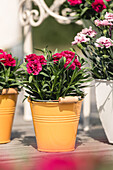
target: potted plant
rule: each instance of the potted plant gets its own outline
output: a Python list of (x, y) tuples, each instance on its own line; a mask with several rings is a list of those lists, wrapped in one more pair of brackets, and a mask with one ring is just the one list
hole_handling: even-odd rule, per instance
[(68, 13), (67, 13), (69, 16), (69, 13), (74, 13), (74, 15), (73, 16), (75, 21), (80, 20), (82, 20), (83, 26), (83, 27), (87, 27), (92, 26), (94, 29), (95, 27), (93, 23), (94, 20), (98, 18), (102, 15), (105, 16), (103, 15), (107, 12), (112, 12), (113, 8), (113, 4), (112, 0), (66, 0), (65, 4), (66, 5), (64, 6), (68, 8), (72, 10)]
[(21, 70), (19, 70), (20, 66), (20, 62), (18, 59), (14, 58), (13, 58), (11, 54), (9, 54), (1, 49), (0, 50), (0, 143), (8, 143), (10, 140), (12, 126), (15, 109), (18, 93), (18, 92), (20, 89), (20, 85), (19, 81), (21, 74)]
[(113, 3), (112, 0), (66, 0), (65, 5), (67, 7), (71, 9), (71, 12), (75, 12), (75, 18), (76, 20), (83, 19), (93, 20), (100, 17), (100, 15), (101, 15), (107, 12), (112, 12), (113, 7)]
[(84, 59), (77, 56), (75, 50), (69, 51), (63, 51), (59, 53), (57, 52), (53, 53), (45, 48), (44, 50), (40, 50), (45, 54), (41, 55), (32, 54), (25, 56), (25, 62), (23, 67), (25, 71), (25, 75), (23, 80), (23, 84), (27, 94), (29, 94), (25, 97), (29, 100), (31, 108), (34, 126), (37, 142), (39, 152), (40, 151), (54, 152), (58, 152), (69, 151), (74, 150), (75, 146), (75, 142), (79, 120), (82, 101), (84, 97), (84, 93), (81, 88), (84, 88), (84, 83), (90, 80), (90, 75), (87, 68), (83, 68), (85, 61)]
[(86, 57), (90, 60), (91, 70), (92, 75), (95, 80), (96, 98), (97, 104), (97, 108), (99, 112), (100, 119), (101, 121), (106, 134), (109, 142), (113, 144), (113, 130), (112, 126), (113, 116), (113, 13), (106, 13), (105, 16), (100, 19), (95, 20), (94, 22), (99, 31), (98, 34), (90, 27), (89, 29), (84, 29), (79, 33), (75, 37), (73, 43), (72, 41), (73, 46), (75, 43), (81, 50)]

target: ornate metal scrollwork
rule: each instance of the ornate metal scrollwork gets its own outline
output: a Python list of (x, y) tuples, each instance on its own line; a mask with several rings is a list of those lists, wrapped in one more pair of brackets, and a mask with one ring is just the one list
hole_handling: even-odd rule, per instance
[[(40, 25), (44, 19), (45, 13), (44, 9), (43, 9), (41, 4), (39, 0), (22, 0), (19, 5), (19, 15), (20, 21), (23, 27), (24, 26), (30, 24), (30, 25), (35, 27)], [(36, 9), (32, 9), (32, 1), (37, 7), (38, 5), (38, 10)]]
[[(55, 0), (54, 1), (53, 3), (49, 8), (46, 4), (44, 0), (21, 0), (19, 6), (19, 15), (20, 21), (22, 25), (23, 26), (28, 25), (28, 24), (35, 27), (40, 25), (43, 21), (43, 20), (49, 16), (49, 15), (53, 17), (59, 22), (63, 24), (64, 22), (64, 24), (68, 24), (72, 21), (74, 17), (72, 16), (66, 17), (66, 13), (68, 9), (66, 8), (61, 11), (61, 16), (59, 13), (59, 9), (61, 5), (66, 1), (64, 0), (59, 0), (61, 1)], [(37, 5), (37, 9), (32, 9), (32, 4), (33, 2), (36, 7)]]

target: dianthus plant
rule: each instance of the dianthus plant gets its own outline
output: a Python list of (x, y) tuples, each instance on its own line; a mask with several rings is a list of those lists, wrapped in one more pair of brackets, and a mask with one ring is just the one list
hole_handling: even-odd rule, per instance
[(91, 69), (93, 77), (97, 79), (102, 79), (113, 80), (113, 13), (109, 13), (107, 12), (104, 17), (102, 16), (103, 19), (98, 19), (94, 21), (94, 23), (98, 29), (98, 35), (95, 31), (94, 29), (93, 31), (91, 25), (88, 30), (88, 28), (83, 29), (81, 32), (76, 35), (73, 42), (72, 41), (72, 45), (77, 45), (82, 51), (85, 56), (90, 59), (91, 65)]
[(100, 15), (102, 12), (103, 14), (107, 12), (112, 12), (113, 8), (113, 4), (112, 0), (67, 0), (65, 3), (67, 2), (67, 7), (71, 9), (72, 11), (70, 12), (75, 12), (75, 17), (77, 20), (80, 19), (92, 19), (90, 20), (94, 19), (93, 20), (101, 16)]
[(20, 68), (20, 61), (16, 58), (14, 57), (13, 59), (12, 54), (9, 54), (1, 49), (0, 50), (0, 93), (1, 93), (3, 88), (7, 89), (8, 88), (17, 88), (19, 90), (21, 89), (20, 82), (22, 70)]
[(43, 55), (30, 54), (25, 57), (25, 62), (23, 66), (25, 73), (24, 77), (23, 82), (24, 87), (28, 95), (26, 97), (30, 96), (31, 100), (58, 100), (59, 97), (70, 96), (79, 96), (84, 97), (84, 93), (81, 89), (85, 87), (84, 83), (88, 81), (90, 81), (90, 75), (86, 67), (83, 68), (84, 63), (85, 65), (85, 61), (84, 59), (77, 56), (75, 50), (73, 49), (69, 51), (55, 52), (54, 54), (50, 51), (46, 49), (42, 50), (43, 54)]

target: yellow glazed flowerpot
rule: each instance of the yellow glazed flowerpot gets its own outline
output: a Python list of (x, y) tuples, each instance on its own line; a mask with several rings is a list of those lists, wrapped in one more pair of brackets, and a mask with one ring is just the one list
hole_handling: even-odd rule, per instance
[(39, 151), (52, 152), (62, 152), (71, 151), (75, 149), (75, 144), (78, 126), (80, 115), (82, 100), (75, 103), (68, 103), (64, 104), (64, 103), (61, 104), (57, 102), (38, 102), (30, 101), (30, 103), (32, 114), (33, 119), (34, 127), (37, 143), (38, 149)]
[(11, 134), (12, 126), (14, 115), (15, 109), (17, 98), (18, 93), (17, 89), (10, 88), (8, 89), (4, 89), (2, 90), (2, 94), (0, 96), (0, 143), (6, 143), (10, 142), (10, 138)]

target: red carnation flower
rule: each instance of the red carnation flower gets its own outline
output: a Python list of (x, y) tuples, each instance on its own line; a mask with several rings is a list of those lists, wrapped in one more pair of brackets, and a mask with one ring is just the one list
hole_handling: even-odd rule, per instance
[(69, 51), (63, 51), (61, 52), (62, 56), (66, 57), (68, 59), (69, 58), (73, 59), (75, 56), (75, 52)]
[(82, 0), (67, 0), (70, 4), (72, 6), (78, 5), (82, 3)]
[(42, 65), (46, 65), (47, 64), (47, 60), (44, 59), (46, 58), (42, 55), (41, 55), (37, 57), (39, 58), (38, 59), (41, 64)]
[(27, 54), (25, 60), (29, 61), (27, 62), (32, 61), (36, 59), (36, 54), (29, 54), (28, 56)]
[(0, 53), (5, 54), (7, 54), (7, 52), (6, 52), (1, 49), (0, 48)]
[(74, 61), (75, 65), (79, 68), (81, 68), (81, 63), (77, 60), (79, 59), (75, 59)]
[(66, 59), (66, 63), (64, 64), (64, 68), (68, 67), (67, 66), (73, 59), (75, 57), (75, 60), (73, 62), (70, 66), (69, 69), (71, 68), (73, 71), (76, 67), (76, 66), (80, 68), (81, 67), (81, 63), (77, 60), (77, 56), (75, 56), (75, 54), (75, 52), (69, 51), (62, 51), (61, 53), (57, 53), (53, 55), (54, 64), (55, 63), (60, 59), (63, 57), (67, 58)]
[(47, 60), (44, 59), (46, 58), (42, 55), (39, 56), (35, 54), (30, 54), (26, 56), (25, 60), (29, 61), (28, 62), (36, 60), (40, 62), (42, 65), (46, 65), (47, 63), (46, 64)]
[(98, 13), (102, 12), (104, 8), (105, 9), (106, 9), (106, 5), (104, 4), (103, 0), (95, 0), (92, 4), (92, 8)]
[[(72, 60), (68, 58), (67, 60), (66, 58), (66, 62), (64, 66), (65, 69)], [(70, 69), (74, 70), (76, 67), (76, 66), (74, 62), (73, 62), (68, 69), (72, 68)]]
[(35, 61), (29, 61), (27, 64), (27, 71), (29, 74), (33, 73), (34, 75), (38, 75), (41, 70), (42, 70), (42, 66), (40, 62), (37, 60), (33, 60)]
[(34, 75), (38, 75), (39, 73), (42, 69), (42, 65), (46, 65), (47, 64), (47, 60), (44, 59), (46, 58), (42, 55), (39, 56), (35, 54), (29, 54), (31, 55), (27, 55), (25, 59), (27, 62), (27, 71), (29, 74), (33, 73)]
[(55, 64), (57, 61), (60, 61), (58, 60), (62, 58), (62, 54), (60, 53), (56, 53), (52, 56)]
[(1, 62), (6, 66), (12, 66), (12, 67), (16, 66), (16, 61), (13, 57), (12, 59), (12, 55), (10, 54), (5, 53), (7, 52), (2, 52), (2, 54), (0, 54), (0, 60), (1, 58), (0, 62)]

